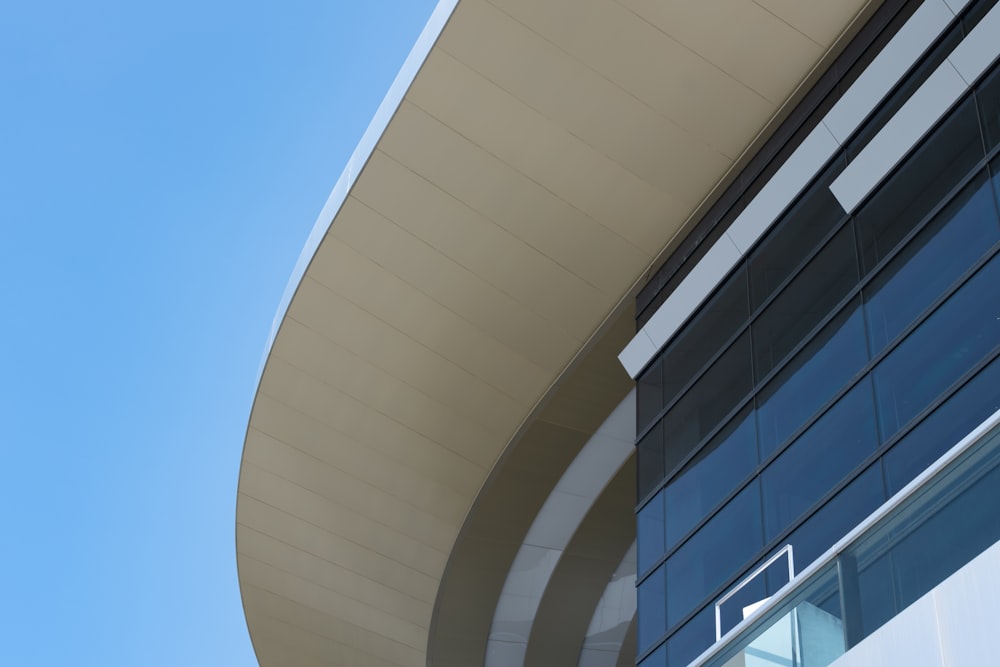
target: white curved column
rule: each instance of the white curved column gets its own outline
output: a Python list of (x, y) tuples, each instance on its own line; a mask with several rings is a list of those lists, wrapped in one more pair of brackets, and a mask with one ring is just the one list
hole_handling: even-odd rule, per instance
[(543, 594), (564, 550), (600, 493), (629, 457), (634, 448), (635, 426), (635, 392), (634, 388), (597, 430), (568, 468), (549, 496), (530, 528), (508, 574), (495, 611), (486, 652), (485, 667), (517, 667), (523, 664), (532, 627)]
[(636, 613), (637, 605), (636, 582), (637, 566), (636, 555), (637, 543), (633, 542), (608, 584), (596, 608), (585, 637), (577, 667), (615, 667), (630, 624)]

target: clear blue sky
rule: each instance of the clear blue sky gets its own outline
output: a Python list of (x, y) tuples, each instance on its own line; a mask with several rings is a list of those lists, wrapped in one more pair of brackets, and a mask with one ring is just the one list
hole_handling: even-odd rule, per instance
[(0, 665), (255, 665), (237, 589), (234, 544), (234, 511), (239, 458), (259, 365), (273, 315), (298, 254), (330, 190), (435, 4), (432, 0), (236, 2), (96, 0), (85, 2), (6, 2), (0, 17), (0, 378)]

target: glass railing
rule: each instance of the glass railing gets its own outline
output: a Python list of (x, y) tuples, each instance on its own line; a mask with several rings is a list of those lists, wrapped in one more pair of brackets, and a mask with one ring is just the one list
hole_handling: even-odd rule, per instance
[(1000, 414), (998, 411), (845, 537), (760, 606), (691, 664), (700, 667), (825, 667), (1000, 539)]

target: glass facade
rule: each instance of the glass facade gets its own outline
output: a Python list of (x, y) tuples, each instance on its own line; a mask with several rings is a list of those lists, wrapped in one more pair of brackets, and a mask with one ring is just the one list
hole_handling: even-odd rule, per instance
[(709, 667), (742, 664), (779, 664), (795, 667), (824, 667), (877, 630), (888, 621), (1000, 540), (1000, 514), (995, 511), (1000, 498), (1000, 427), (995, 425), (979, 438), (949, 453), (948, 461), (892, 507), (883, 509), (862, 531), (795, 584), (763, 614), (722, 643), (701, 664)]
[[(1000, 406), (1000, 84), (1000, 69), (986, 74), (851, 216), (830, 193), (828, 185), (993, 3), (978, 2), (948, 31), (883, 106), (831, 162), (637, 379), (638, 529), (638, 655), (642, 666), (684, 665), (714, 642), (713, 602), (785, 544), (793, 544), (798, 570), (814, 559)], [(772, 593), (788, 580), (770, 572), (733, 601), (749, 604)], [(893, 571), (893, 586), (905, 590), (905, 573)]]

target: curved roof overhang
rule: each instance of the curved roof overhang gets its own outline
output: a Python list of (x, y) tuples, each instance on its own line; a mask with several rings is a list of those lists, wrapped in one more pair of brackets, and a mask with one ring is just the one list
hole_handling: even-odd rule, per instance
[[(481, 665), (499, 592), (532, 520), (572, 460), (632, 385), (615, 358), (634, 332), (630, 299), (650, 268), (708, 204), (876, 3), (863, 0), (724, 0), (673, 4), (654, 0), (444, 0), (437, 10), (316, 224), (277, 318), (249, 423), (240, 475), (237, 509), (237, 560), (247, 623), (261, 665)], [(635, 534), (614, 529), (634, 499), (620, 475), (611, 480), (567, 547), (599, 559), (575, 581), (569, 566), (553, 573), (553, 586), (580, 585), (596, 600)], [(559, 664), (577, 643), (546, 640), (529, 648), (526, 663)], [(535, 621), (543, 628), (564, 615), (547, 590)]]

